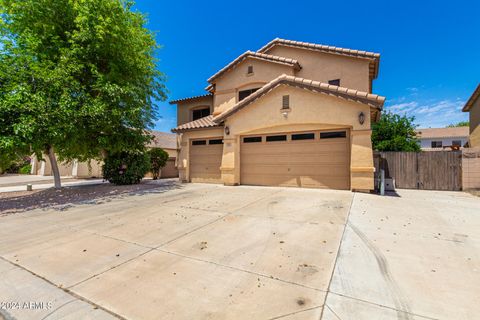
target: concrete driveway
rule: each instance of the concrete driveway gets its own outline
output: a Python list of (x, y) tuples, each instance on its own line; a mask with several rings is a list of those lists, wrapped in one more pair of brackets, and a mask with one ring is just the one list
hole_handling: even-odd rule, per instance
[(308, 319), (473, 319), (479, 314), (480, 260), (480, 199), (464, 193), (401, 191), (398, 197), (384, 197), (340, 191), (282, 188), (237, 187), (197, 184), (187, 184), (105, 202), (101, 204), (32, 211), (0, 217), (0, 304), (0, 315), (7, 319), (281, 319), (289, 320)]

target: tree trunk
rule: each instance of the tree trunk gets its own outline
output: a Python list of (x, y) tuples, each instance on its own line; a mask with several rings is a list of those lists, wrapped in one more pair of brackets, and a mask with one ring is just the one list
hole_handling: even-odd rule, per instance
[(54, 151), (52, 146), (49, 146), (47, 150), (48, 156), (51, 164), (53, 176), (54, 176), (54, 185), (56, 189), (60, 189), (61, 187), (61, 182), (60, 175), (56, 158)]

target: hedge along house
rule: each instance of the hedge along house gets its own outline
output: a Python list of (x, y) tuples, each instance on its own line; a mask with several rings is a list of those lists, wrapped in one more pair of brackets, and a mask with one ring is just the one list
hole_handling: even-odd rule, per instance
[(179, 135), (180, 147), (177, 163), (181, 180), (185, 182), (208, 182), (235, 185), (293, 186), (361, 190), (370, 190), (374, 188), (374, 171), (371, 141), (371, 122), (379, 119), (385, 98), (372, 93), (372, 82), (378, 75), (380, 55), (375, 53), (280, 39), (275, 39), (256, 52), (247, 51), (210, 78), (206, 95), (172, 101), (171, 104), (177, 104), (178, 126), (172, 130)]

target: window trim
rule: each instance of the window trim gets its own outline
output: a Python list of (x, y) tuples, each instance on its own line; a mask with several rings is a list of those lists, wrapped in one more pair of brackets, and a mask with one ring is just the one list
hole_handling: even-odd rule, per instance
[[(208, 145), (219, 145), (224, 144), (224, 142), (222, 138), (215, 139), (215, 138), (213, 139), (208, 139)], [(213, 140), (216, 143), (212, 143)], [(220, 143), (217, 143), (218, 142)]]
[[(320, 132), (320, 140), (325, 139), (346, 139), (347, 137), (347, 131), (345, 130), (341, 130), (343, 131), (328, 131)], [(332, 136), (327, 136), (330, 134)], [(337, 134), (338, 134), (338, 136), (334, 136)], [(323, 134), (323, 138), (322, 136)]]
[(207, 116), (211, 114), (211, 107), (207, 105), (202, 105), (204, 106), (198, 106), (191, 108), (189, 114), (190, 112), (190, 121), (195, 121), (200, 119), (206, 117), (206, 116), (196, 119), (195, 120), (193, 115), (195, 111), (204, 110), (208, 109), (208, 113), (209, 113)]
[[(262, 143), (263, 141), (263, 136), (251, 136), (249, 137), (243, 137), (242, 139), (242, 143)], [(249, 140), (247, 142), (247, 139), (251, 139)], [(258, 138), (260, 139), (258, 142)]]
[[(272, 135), (266, 135), (265, 141), (268, 143), (275, 142), (284, 142), (288, 141), (288, 134), (276, 134)], [(276, 138), (281, 138), (277, 140), (276, 139)], [(273, 141), (272, 139), (273, 137)]]
[(191, 145), (194, 146), (206, 146), (207, 144), (207, 139), (201, 139), (199, 140), (192, 140)]
[[(245, 99), (249, 96), (251, 95), (260, 89), (262, 87), (257, 87), (259, 88), (253, 88), (249, 89), (239, 90), (237, 96), (238, 101), (236, 102), (239, 102)], [(243, 92), (247, 92), (245, 91), (250, 91), (250, 93), (246, 96), (241, 99), (240, 98), (240, 94)]]
[[(306, 132), (302, 133), (292, 133), (291, 136), (291, 141), (302, 141), (315, 140), (316, 136), (315, 132)], [(293, 138), (296, 137), (298, 138)], [(308, 135), (308, 139), (307, 137)]]

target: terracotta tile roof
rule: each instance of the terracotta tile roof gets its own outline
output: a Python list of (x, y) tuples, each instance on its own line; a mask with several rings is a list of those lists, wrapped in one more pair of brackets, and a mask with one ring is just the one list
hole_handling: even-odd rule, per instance
[(168, 133), (166, 132), (154, 131), (149, 132), (154, 136), (154, 138), (151, 143), (150, 143), (146, 146), (153, 148), (153, 147), (165, 149), (177, 149), (177, 145), (176, 134)]
[(220, 125), (214, 122), (213, 121), (213, 115), (209, 115), (209, 116), (193, 121), (183, 124), (173, 129), (172, 128), (172, 132), (180, 132), (189, 130), (200, 129), (219, 127)]
[(184, 98), (179, 99), (175, 100), (169, 102), (169, 104), (176, 104), (180, 102), (186, 102), (195, 100), (207, 97), (212, 97), (214, 96), (210, 93), (207, 94), (196, 96)]
[(378, 74), (380, 58), (380, 54), (366, 51), (343, 48), (332, 46), (310, 43), (276, 38), (257, 51), (261, 53), (266, 53), (272, 48), (277, 45), (289, 46), (319, 51), (329, 53), (337, 54), (354, 57), (368, 59), (372, 60), (370, 65), (371, 77), (376, 78)]
[(238, 103), (230, 109), (215, 117), (213, 121), (218, 123), (225, 120), (225, 119), (241, 109), (269, 92), (280, 85), (285, 85), (294, 86), (329, 95), (337, 96), (341, 98), (366, 104), (377, 109), (381, 110), (385, 101), (385, 97), (356, 90), (327, 84), (316, 81), (286, 75), (282, 75), (268, 83), (257, 91)]
[(468, 112), (476, 101), (480, 96), (480, 84), (479, 84), (469, 99), (465, 105), (462, 110), (464, 112)]
[(210, 83), (227, 71), (233, 68), (240, 63), (246, 59), (250, 58), (282, 64), (294, 67), (298, 70), (301, 68), (297, 60), (293, 59), (287, 58), (250, 51), (247, 51), (238, 57), (222, 69), (208, 79)]
[(465, 127), (440, 128), (421, 128), (416, 130), (418, 138), (423, 139), (438, 138), (442, 138), (469, 137), (469, 127), (465, 126)]

